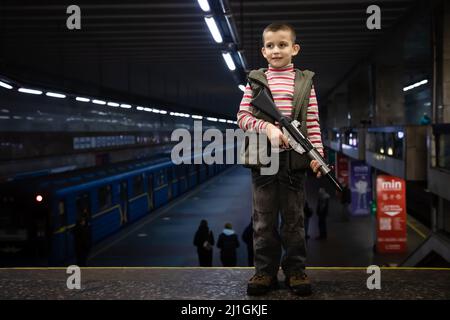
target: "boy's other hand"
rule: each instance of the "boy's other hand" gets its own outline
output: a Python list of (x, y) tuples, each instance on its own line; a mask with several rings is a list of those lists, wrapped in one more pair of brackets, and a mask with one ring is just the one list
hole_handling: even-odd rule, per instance
[(322, 175), (320, 169), (319, 171), (320, 166), (319, 162), (317, 160), (313, 160), (310, 162), (310, 166), (313, 172), (316, 173), (317, 173), (317, 178), (320, 178)]
[(266, 133), (273, 147), (288, 148), (289, 146), (288, 138), (284, 135), (280, 129), (274, 125), (270, 123), (269, 123), (266, 128)]

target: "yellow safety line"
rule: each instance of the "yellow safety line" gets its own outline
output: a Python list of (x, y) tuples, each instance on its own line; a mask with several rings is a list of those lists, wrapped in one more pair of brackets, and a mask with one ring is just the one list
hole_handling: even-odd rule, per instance
[(426, 238), (427, 236), (419, 230), (409, 222), (407, 222), (407, 225), (412, 229), (423, 238)]
[[(254, 270), (254, 267), (81, 267), (82, 269), (99, 270), (164, 270), (184, 270), (188, 269), (193, 270), (201, 269), (208, 270), (220, 270), (222, 269), (227, 270), (231, 269), (240, 270)], [(399, 270), (432, 271), (450, 271), (450, 268), (416, 267), (380, 267), (380, 269), (385, 270)], [(14, 268), (0, 268), (0, 271), (5, 270), (66, 270), (68, 267), (50, 267), (46, 268), (40, 267), (20, 267)], [(367, 270), (367, 267), (306, 267), (306, 269), (311, 270)]]

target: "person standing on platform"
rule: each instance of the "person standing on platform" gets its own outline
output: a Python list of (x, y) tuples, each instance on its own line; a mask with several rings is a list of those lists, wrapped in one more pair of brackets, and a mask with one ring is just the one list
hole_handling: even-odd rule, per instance
[[(278, 272), (281, 264), (287, 286), (295, 295), (311, 295), (311, 284), (305, 272), (306, 256), (306, 244), (304, 234), (304, 224), (303, 207), (305, 195), (304, 186), (306, 179), (306, 171), (310, 168), (320, 177), (320, 164), (315, 160), (310, 160), (305, 153), (301, 154), (290, 148), (287, 136), (283, 134), (279, 124), (252, 105), (252, 99), (264, 88), (269, 90), (277, 108), (282, 114), (301, 123), (300, 129), (323, 157), (323, 148), (320, 129), (318, 104), (313, 82), (314, 71), (295, 69), (291, 59), (300, 52), (300, 46), (296, 42), (296, 32), (291, 25), (284, 23), (272, 23), (263, 30), (261, 52), (268, 63), (268, 67), (250, 71), (237, 116), (238, 125), (243, 131), (267, 136), (270, 145), (261, 146), (250, 141), (240, 155), (244, 165), (251, 168), (253, 205), (254, 237), (254, 252), (255, 274), (247, 283), (247, 295), (263, 295), (276, 288), (278, 284)], [(251, 149), (257, 154), (271, 148), (279, 160), (278, 170), (275, 174), (266, 175), (261, 172), (262, 164), (253, 164), (249, 161), (245, 162)], [(281, 215), (281, 226), (279, 231), (279, 217)], [(283, 248), (285, 253), (281, 258)]]
[(219, 236), (217, 243), (217, 247), (221, 250), (220, 258), (221, 256), (221, 261), (224, 267), (235, 267), (237, 263), (237, 259), (236, 250), (239, 246), (239, 241), (237, 236), (235, 232), (232, 228), (231, 223), (226, 223), (224, 228), (222, 232)]
[(330, 195), (326, 192), (324, 188), (320, 188), (318, 194), (317, 209), (316, 211), (318, 218), (319, 235), (316, 239), (320, 240), (323, 239), (327, 239), (327, 224), (326, 219), (327, 219), (329, 203)]
[(252, 218), (249, 224), (245, 229), (242, 235), (242, 239), (247, 246), (248, 258), (248, 266), (254, 266), (254, 256), (253, 249), (254, 251), (253, 240), (253, 220)]
[(201, 220), (200, 224), (195, 234), (194, 239), (194, 244), (197, 248), (198, 257), (199, 261), (199, 265), (202, 267), (211, 267), (212, 265), (214, 238), (213, 234), (211, 230), (209, 230), (208, 224), (206, 220)]

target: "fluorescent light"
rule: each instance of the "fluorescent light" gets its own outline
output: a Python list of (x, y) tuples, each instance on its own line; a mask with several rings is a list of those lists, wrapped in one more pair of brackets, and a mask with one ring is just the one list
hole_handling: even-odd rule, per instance
[(198, 115), (192, 115), (191, 117), (195, 119), (201, 119), (199, 120), (203, 119), (203, 117)]
[(245, 86), (241, 84), (237, 87), (242, 91), (245, 92)]
[(18, 91), (24, 93), (39, 95), (42, 94), (42, 91), (32, 89), (24, 88), (19, 88)]
[(397, 136), (400, 140), (401, 139), (404, 137), (404, 132), (403, 131), (399, 131), (398, 133), (397, 131)]
[(227, 123), (233, 124), (234, 122), (231, 120), (227, 120)]
[(160, 110), (159, 113), (162, 114), (167, 114), (167, 111), (163, 110)]
[(226, 123), (226, 119), (219, 119), (219, 122)]
[(144, 110), (144, 111), (148, 112), (152, 112), (152, 108), (145, 107)]
[(209, 117), (207, 117), (207, 120), (215, 122), (219, 121), (218, 120), (217, 118)]
[(204, 12), (208, 12), (210, 11), (210, 7), (208, 1), (206, 0), (197, 0), (200, 7)]
[(92, 103), (101, 105), (105, 105), (106, 103), (106, 102), (102, 100), (101, 100), (96, 99), (92, 100)]
[(76, 100), (82, 102), (90, 102), (90, 99), (82, 97), (76, 97)]
[(238, 56), (240, 60), (242, 66), (245, 71), (247, 68), (246, 61), (244, 56), (242, 52), (243, 51), (238, 51), (237, 54), (238, 52)]
[(7, 83), (0, 81), (0, 86), (7, 89), (12, 89), (13, 87)]
[(121, 104), (120, 107), (122, 108), (126, 108), (127, 109), (132, 108), (132, 106), (128, 104)]
[(57, 98), (66, 98), (66, 95), (57, 93), (49, 92), (48, 93), (47, 91), (46, 96)]
[(224, 53), (222, 53), (222, 55), (229, 69), (232, 71), (236, 69), (236, 67), (230, 53), (228, 52)]
[(152, 112), (156, 113), (160, 113), (160, 110), (154, 108), (153, 107)]
[(403, 88), (403, 91), (407, 91), (420, 86), (425, 84), (428, 83), (428, 79), (427, 81), (426, 79), (411, 85)]
[(217, 43), (222, 43), (223, 41), (221, 34), (218, 28), (215, 20), (213, 16), (206, 16), (204, 19), (214, 39)]
[(144, 110), (144, 107), (138, 106), (137, 105), (136, 109), (142, 111)]
[(119, 107), (119, 103), (112, 102), (108, 102), (107, 105), (110, 106), (115, 107)]

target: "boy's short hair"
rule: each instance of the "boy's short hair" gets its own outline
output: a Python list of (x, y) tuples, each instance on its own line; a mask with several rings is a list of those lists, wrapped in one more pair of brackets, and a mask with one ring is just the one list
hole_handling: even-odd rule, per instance
[(292, 42), (295, 43), (296, 39), (296, 33), (294, 27), (290, 24), (282, 22), (274, 22), (276, 23), (272, 23), (265, 27), (262, 34), (262, 42), (264, 46), (264, 36), (266, 32), (270, 31), (275, 32), (281, 30), (283, 30), (290, 31), (292, 36)]

